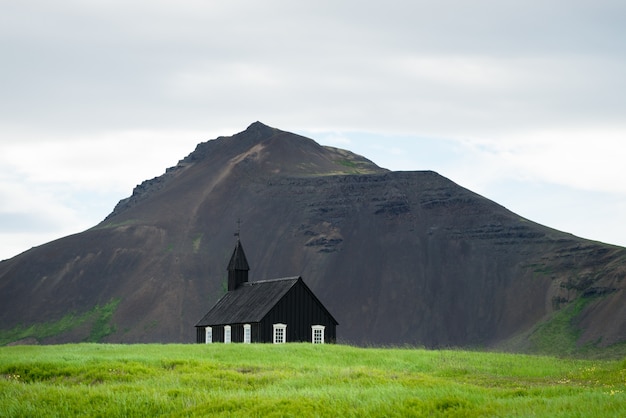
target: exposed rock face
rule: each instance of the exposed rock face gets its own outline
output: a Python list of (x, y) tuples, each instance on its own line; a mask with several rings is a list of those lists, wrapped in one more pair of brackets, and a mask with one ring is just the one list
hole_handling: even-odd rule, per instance
[(43, 245), (0, 264), (0, 327), (5, 329), (24, 324), (57, 320), (69, 312), (82, 313), (117, 298), (121, 301), (112, 319), (116, 331), (105, 339), (112, 342), (193, 342), (196, 322), (225, 291), (226, 267), (235, 241), (232, 236), (238, 219), (242, 219), (242, 239), (251, 268), (249, 280), (301, 275), (339, 322), (338, 340), (360, 344), (418, 344), (428, 346), (490, 346), (524, 331), (581, 296), (590, 300), (579, 317), (580, 343), (595, 342), (606, 345), (626, 340), (626, 249), (589, 241), (533, 223), (433, 172), (390, 172), (351, 152), (321, 146), (309, 139), (255, 123), (240, 134), (206, 142), (162, 176), (142, 183), (100, 224), (90, 230)]

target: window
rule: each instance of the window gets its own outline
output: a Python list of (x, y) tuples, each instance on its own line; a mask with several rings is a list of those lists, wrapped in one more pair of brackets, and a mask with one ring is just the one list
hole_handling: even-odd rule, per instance
[(226, 325), (225, 327), (224, 325), (224, 343), (231, 343), (231, 327), (230, 325)]
[(313, 325), (312, 328), (312, 343), (315, 344), (324, 344), (324, 336), (325, 326), (321, 325)]
[(243, 325), (244, 331), (244, 344), (250, 344), (251, 342), (251, 325), (249, 324), (245, 324)]
[(276, 344), (282, 344), (286, 342), (286, 329), (287, 325), (285, 324), (273, 324), (273, 343)]
[(205, 343), (208, 344), (212, 343), (212, 328), (210, 327), (206, 327), (205, 330)]

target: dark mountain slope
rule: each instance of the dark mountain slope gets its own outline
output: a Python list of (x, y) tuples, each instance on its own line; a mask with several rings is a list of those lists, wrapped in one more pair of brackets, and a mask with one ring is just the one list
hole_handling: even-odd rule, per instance
[[(7, 329), (23, 324), (58, 320), (69, 312), (79, 314), (114, 300), (121, 301), (110, 322), (116, 329), (104, 341), (141, 342), (194, 341), (194, 325), (225, 290), (226, 266), (235, 241), (232, 236), (240, 217), (242, 221), (242, 239), (251, 269), (251, 280), (301, 275), (339, 321), (339, 340), (362, 344), (420, 344), (428, 346), (496, 345), (518, 334), (527, 333), (558, 310), (584, 301), (572, 324), (580, 329), (579, 342), (609, 345), (626, 340), (626, 305), (625, 301), (626, 249), (585, 240), (533, 223), (433, 172), (389, 172), (350, 152), (321, 146), (309, 139), (256, 123), (240, 134), (206, 142), (160, 177), (144, 182), (99, 225), (83, 233), (57, 240), (0, 263), (0, 328)], [(78, 330), (41, 340), (45, 342), (80, 340), (90, 333), (88, 324)]]

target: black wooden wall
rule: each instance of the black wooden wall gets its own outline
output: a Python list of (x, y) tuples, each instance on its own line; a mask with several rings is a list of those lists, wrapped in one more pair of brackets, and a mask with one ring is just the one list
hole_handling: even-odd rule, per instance
[(286, 342), (311, 342), (312, 332), (312, 325), (325, 325), (325, 343), (334, 343), (336, 340), (336, 323), (320, 302), (306, 286), (302, 281), (298, 281), (289, 291), (270, 311), (263, 319), (260, 324), (260, 342), (273, 342), (273, 324), (279, 323), (283, 323), (287, 325), (286, 333), (287, 337)]

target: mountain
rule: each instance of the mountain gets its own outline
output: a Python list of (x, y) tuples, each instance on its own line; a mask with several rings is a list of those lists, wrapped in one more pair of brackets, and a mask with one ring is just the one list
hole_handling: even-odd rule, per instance
[(578, 347), (614, 347), (626, 342), (626, 249), (583, 239), (534, 223), (432, 171), (390, 172), (349, 151), (318, 145), (316, 141), (255, 122), (241, 133), (200, 143), (194, 151), (161, 176), (138, 185), (103, 222), (86, 231), (42, 245), (0, 263), (0, 323), (5, 343), (21, 339), (26, 342), (53, 343), (90, 340), (109, 342), (194, 342), (194, 325), (225, 291), (226, 267), (236, 241), (233, 235), (241, 219), (241, 239), (250, 265), (250, 281), (300, 275), (338, 321), (338, 341), (363, 345), (398, 345), (503, 347), (518, 351), (536, 351), (549, 343), (552, 334), (566, 335)]

